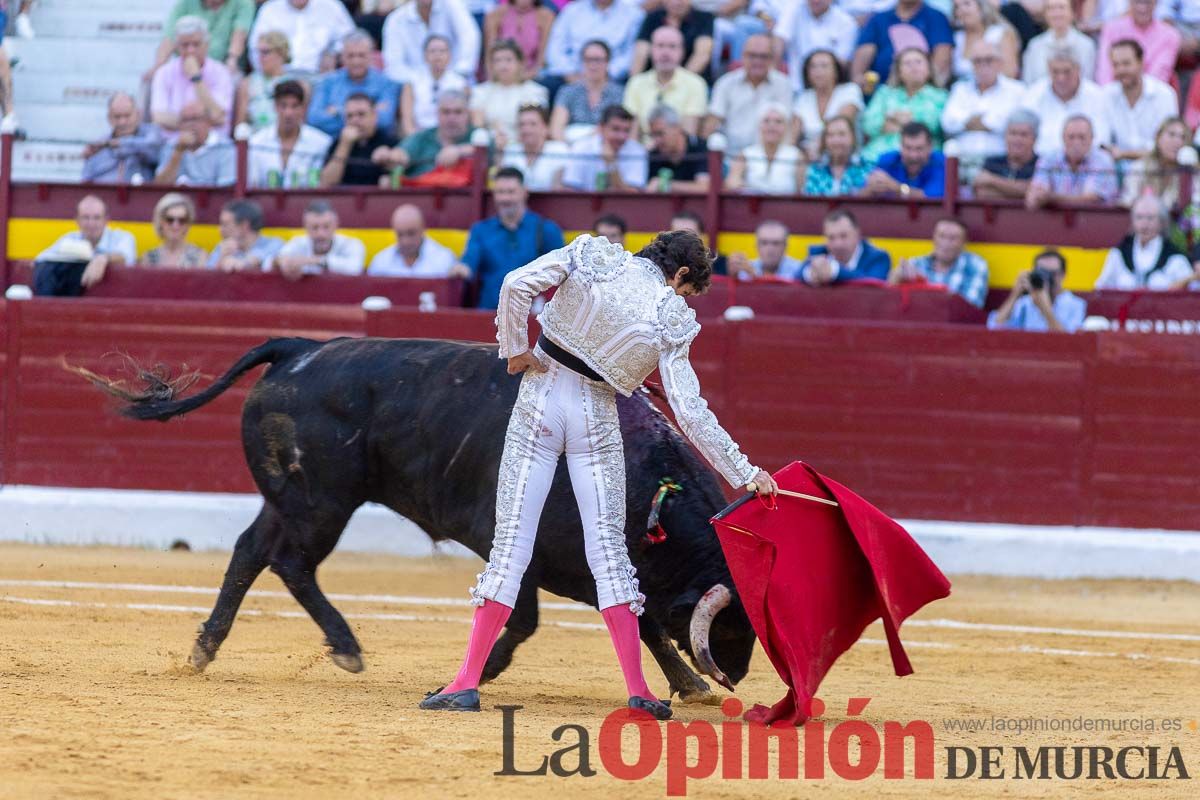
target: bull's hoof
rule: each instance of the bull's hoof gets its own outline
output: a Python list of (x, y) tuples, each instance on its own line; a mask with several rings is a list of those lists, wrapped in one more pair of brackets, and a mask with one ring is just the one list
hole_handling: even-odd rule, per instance
[(683, 704), (688, 705), (700, 704), (714, 706), (719, 706), (722, 702), (722, 697), (706, 688), (701, 690), (684, 690), (679, 693), (680, 700)]
[(358, 654), (339, 653), (331, 652), (329, 655), (334, 664), (350, 673), (356, 674), (362, 672), (365, 667), (362, 657)]
[(212, 661), (215, 656), (211, 654), (197, 640), (188, 658), (188, 665), (197, 672), (203, 672)]

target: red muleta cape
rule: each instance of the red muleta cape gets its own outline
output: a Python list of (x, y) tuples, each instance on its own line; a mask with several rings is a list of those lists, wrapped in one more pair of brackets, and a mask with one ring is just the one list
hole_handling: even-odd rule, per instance
[(769, 708), (758, 704), (744, 715), (748, 721), (802, 723), (808, 718), (809, 702), (836, 659), (856, 642), (868, 625), (882, 617), (896, 675), (901, 676), (914, 672), (897, 635), (902, 622), (929, 602), (948, 596), (951, 583), (900, 525), (844, 486), (819, 474), (804, 462), (794, 462), (774, 475), (780, 488), (837, 501), (838, 507), (779, 494), (775, 511), (757, 498), (737, 502), (713, 519), (736, 586), (753, 627), (776, 670), (789, 688), (786, 696)]

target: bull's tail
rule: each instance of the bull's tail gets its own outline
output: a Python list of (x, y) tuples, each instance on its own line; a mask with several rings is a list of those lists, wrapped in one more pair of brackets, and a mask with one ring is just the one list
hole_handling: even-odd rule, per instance
[(246, 353), (223, 375), (206, 389), (189, 397), (177, 399), (178, 395), (192, 386), (200, 377), (200, 373), (186, 371), (178, 377), (173, 376), (167, 366), (157, 365), (151, 369), (145, 369), (126, 356), (127, 364), (140, 386), (132, 389), (126, 380), (106, 378), (81, 367), (64, 364), (64, 368), (85, 378), (105, 392), (127, 402), (120, 410), (121, 415), (135, 419), (165, 421), (173, 417), (188, 413), (210, 402), (232, 386), (244, 373), (262, 364), (274, 364), (310, 350), (323, 344), (312, 340), (299, 338), (271, 339)]

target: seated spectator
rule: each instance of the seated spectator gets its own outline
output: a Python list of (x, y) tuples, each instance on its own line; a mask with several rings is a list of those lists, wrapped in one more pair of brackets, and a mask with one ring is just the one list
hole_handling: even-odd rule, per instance
[(555, 97), (550, 126), (552, 139), (572, 142), (594, 132), (599, 123), (602, 111), (610, 106), (622, 104), (623, 88), (609, 76), (610, 49), (602, 40), (594, 40), (585, 44), (582, 51), (582, 67), (578, 79), (559, 88)]
[(525, 78), (523, 70), (523, 58), (519, 47), (511, 40), (502, 40), (493, 45), (489, 53), (489, 80), (474, 87), (470, 93), (469, 106), (472, 124), (476, 127), (484, 127), (490, 130), (498, 147), (502, 148), (515, 138), (518, 109), (524, 105), (549, 106), (549, 97), (545, 87)]
[(214, 249), (206, 265), (226, 273), (249, 271), (269, 271), (273, 258), (285, 243), (279, 238), (262, 235), (264, 220), (261, 207), (255, 202), (243, 199), (227, 202), (219, 214), (220, 244)]
[(552, 27), (547, 49), (545, 82), (553, 94), (563, 83), (578, 80), (583, 48), (590, 42), (601, 39), (607, 45), (610, 57), (608, 68), (610, 77), (616, 81), (622, 81), (629, 77), (636, 37), (644, 13), (636, 5), (620, 0), (574, 0), (561, 8)]
[(548, 191), (562, 187), (562, 176), (567, 166), (570, 155), (569, 147), (563, 142), (549, 139), (549, 114), (543, 105), (526, 105), (519, 109), (517, 120), (517, 141), (510, 142), (503, 152), (501, 165), (517, 168), (522, 172), (526, 189), (532, 191)]
[(461, 0), (415, 0), (400, 5), (389, 14), (383, 26), (383, 60), (387, 76), (397, 82), (406, 83), (423, 70), (423, 47), (432, 34), (440, 35), (450, 44), (451, 70), (465, 79), (468, 84), (473, 83), (480, 56), (481, 31)]
[(262, 67), (256, 47), (260, 39), (266, 32), (275, 31), (281, 32), (291, 45), (291, 67), (298, 72), (314, 75), (320, 71), (322, 57), (326, 52), (334, 49), (343, 38), (355, 30), (355, 26), (344, 5), (338, 0), (267, 0), (261, 4), (250, 37), (251, 62), (256, 69)]
[(1002, 305), (989, 314), (987, 325), (991, 330), (1004, 329), (1037, 332), (1053, 331), (1074, 333), (1081, 327), (1086, 316), (1086, 301), (1062, 287), (1067, 267), (1065, 258), (1056, 250), (1051, 249), (1041, 253), (1034, 258), (1033, 269), (1022, 272)]
[(1069, 118), (1063, 128), (1061, 150), (1047, 158), (1040, 158), (1025, 200), (1027, 208), (1034, 209), (1050, 204), (1073, 203), (1112, 203), (1118, 196), (1116, 168), (1112, 158), (1102, 149), (1094, 147), (1093, 127), (1088, 117), (1081, 114)]
[(1023, 57), (1022, 80), (1030, 86), (1049, 77), (1049, 56), (1065, 46), (1075, 52), (1079, 61), (1082, 76), (1089, 77), (1095, 74), (1096, 46), (1094, 41), (1075, 27), (1072, 0), (1046, 0), (1044, 13), (1048, 30), (1034, 37), (1026, 47)]
[(234, 118), (235, 126), (247, 122), (255, 132), (270, 127), (275, 124), (274, 88), (284, 80), (298, 80), (298, 75), (290, 70), (290, 46), (285, 36), (277, 31), (268, 31), (259, 38), (255, 46), (260, 68), (240, 80), (236, 93)]
[[(236, 74), (239, 70), (242, 57), (246, 52), (246, 43), (257, 9), (254, 0), (176, 0), (163, 29), (171, 32), (180, 18), (187, 16), (202, 18), (207, 25), (211, 36), (209, 54), (214, 61), (223, 62), (231, 72)], [(153, 70), (167, 62), (174, 48), (174, 44), (170, 38), (165, 38), (160, 42)]]
[(1170, 117), (1160, 124), (1154, 138), (1154, 145), (1149, 153), (1130, 167), (1125, 176), (1122, 189), (1121, 204), (1131, 206), (1138, 197), (1147, 194), (1157, 196), (1169, 209), (1179, 203), (1179, 153), (1188, 141), (1188, 127), (1180, 117)]
[(307, 115), (308, 124), (336, 139), (345, 123), (342, 113), (347, 98), (356, 94), (366, 95), (374, 101), (379, 128), (386, 134), (394, 135), (396, 131), (400, 86), (371, 65), (375, 54), (374, 41), (366, 31), (356, 30), (343, 39), (341, 56), (343, 67), (325, 76), (316, 84)]
[(164, 143), (158, 159), (159, 163), (154, 181), (157, 185), (232, 186), (236, 179), (236, 151), (229, 137), (213, 128), (205, 108), (198, 100), (184, 105), (177, 119), (178, 131), (176, 140)]
[(331, 137), (319, 130), (303, 123), (305, 115), (305, 89), (298, 81), (285, 81), (276, 85), (274, 92), (276, 123), (254, 134), (248, 141), (247, 184), (254, 188), (315, 188), (320, 185), (320, 173), (332, 144)]
[(210, 125), (219, 129), (227, 129), (232, 113), (234, 88), (230, 71), (222, 64), (207, 57), (209, 36), (207, 25), (200, 17), (181, 17), (176, 24), (174, 34), (177, 55), (156, 70), (151, 83), (150, 96), (151, 121), (169, 134), (172, 141), (181, 129), (181, 117), (184, 107), (194, 103), (199, 104)]
[(849, 82), (844, 68), (828, 50), (819, 49), (811, 52), (803, 64), (803, 76), (806, 87), (797, 96), (795, 106), (796, 131), (799, 142), (810, 158), (814, 157), (826, 122), (841, 116), (854, 124), (864, 107), (864, 100), (861, 90), (857, 84)]
[(699, 131), (699, 122), (707, 109), (708, 89), (704, 79), (682, 67), (683, 36), (676, 28), (662, 27), (652, 34), (651, 53), (652, 69), (631, 77), (626, 86), (623, 104), (636, 118), (644, 143), (648, 141), (647, 129), (649, 113), (658, 105), (666, 105), (678, 111), (685, 130), (691, 135)]
[(799, 271), (800, 279), (813, 286), (822, 286), (862, 279), (887, 280), (891, 269), (891, 258), (889, 254), (873, 245), (861, 235), (861, 230), (855, 216), (848, 210), (838, 209), (827, 214), (823, 222), (823, 233), (826, 244), (810, 246), (808, 258), (802, 264)]
[(937, 87), (932, 82), (931, 63), (927, 54), (917, 49), (910, 48), (899, 51), (889, 83), (878, 88), (863, 113), (861, 121), (862, 132), (868, 141), (863, 150), (863, 158), (876, 161), (882, 154), (898, 149), (901, 129), (906, 125), (914, 122), (924, 125), (931, 137), (931, 147), (939, 147), (941, 140), (941, 115), (947, 100), (947, 91)]
[(743, 66), (720, 77), (713, 87), (707, 115), (702, 131), (704, 138), (719, 130), (726, 136), (726, 152), (737, 153), (754, 144), (757, 138), (757, 123), (760, 109), (764, 103), (776, 103), (790, 107), (792, 99), (792, 88), (789, 79), (773, 67), (774, 58), (770, 36), (756, 35), (747, 39), (743, 52)]
[[(1022, 103), (1025, 87), (1019, 82), (1000, 73), (1000, 52), (996, 45), (982, 38), (972, 45), (971, 60), (974, 76), (955, 81), (941, 116), (941, 125), (945, 135), (954, 139), (958, 146), (960, 159), (978, 161), (1004, 152), (1003, 128), (1011, 115)], [(978, 0), (958, 0), (974, 5)]]
[(81, 244), (90, 250), (91, 256), (82, 274), (81, 283), (85, 289), (102, 281), (108, 266), (128, 266), (136, 263), (136, 242), (133, 234), (127, 231), (110, 227), (107, 207), (101, 199), (93, 195), (87, 195), (78, 202), (76, 220), (78, 230), (63, 234), (52, 245), (37, 256), (36, 261), (50, 261), (61, 260), (67, 251)]
[(82, 181), (86, 183), (129, 183), (134, 180), (144, 181), (152, 179), (162, 145), (162, 134), (155, 125), (142, 122), (141, 113), (135, 100), (128, 93), (116, 92), (110, 97), (107, 116), (111, 131), (108, 137), (101, 141), (90, 144), (85, 148)]
[(822, 132), (817, 159), (808, 165), (805, 177), (804, 194), (814, 196), (836, 196), (857, 194), (862, 190), (874, 166), (855, 152), (856, 134), (853, 123), (845, 117), (836, 117), (827, 121)]
[(303, 215), (304, 234), (293, 237), (279, 251), (273, 260), (272, 267), (289, 280), (296, 280), (307, 274), (330, 273), (348, 275), (360, 275), (363, 271), (365, 260), (365, 247), (359, 239), (338, 233), (339, 218), (336, 212), (328, 202), (323, 200), (313, 200), (306, 208)]
[(563, 176), (563, 182), (566, 187), (583, 191), (639, 191), (646, 187), (648, 176), (648, 153), (633, 136), (634, 116), (619, 104), (604, 109), (597, 132), (572, 144), (568, 164)]
[[(871, 94), (874, 82), (889, 82), (892, 70), (898, 65), (897, 52), (911, 47), (931, 56), (933, 81), (943, 86), (951, 76), (953, 48), (953, 34), (949, 21), (944, 14), (930, 7), (922, 0), (898, 0), (894, 8), (874, 14), (859, 32), (850, 77), (863, 88), (865, 94)], [(873, 81), (868, 80), (868, 73), (872, 73)]]
[(933, 252), (928, 255), (901, 259), (889, 274), (888, 283), (894, 286), (909, 283), (924, 283), (945, 287), (948, 292), (959, 295), (967, 302), (982, 309), (986, 299), (988, 288), (988, 265), (981, 256), (965, 251), (968, 235), (965, 225), (956, 219), (947, 218), (938, 221), (935, 225), (932, 238)]
[(490, 52), (495, 43), (502, 40), (513, 40), (521, 50), (524, 74), (528, 76), (537, 76), (545, 66), (546, 48), (551, 28), (555, 19), (555, 12), (550, 10), (541, 0), (508, 0), (487, 13), (483, 29), (484, 37), (483, 46), (485, 52)]
[[(3, 37), (0, 35), (0, 119), (4, 120), (6, 124), (16, 128), (16, 117), (13, 108), (12, 70), (12, 64), (9, 56), (3, 45)], [(0, 10), (0, 17), (4, 12)]]
[(1110, 137), (1104, 110), (1105, 97), (1096, 83), (1081, 77), (1080, 59), (1072, 47), (1066, 46), (1051, 50), (1048, 60), (1049, 77), (1029, 86), (1022, 105), (1037, 115), (1040, 121), (1038, 141), (1035, 148), (1039, 156), (1046, 157), (1061, 147), (1064, 123), (1071, 115), (1082, 114), (1090, 118), (1096, 142), (1107, 142)]
[(989, 43), (996, 53), (998, 74), (1014, 79), (1020, 75), (1020, 40), (1011, 24), (1000, 15), (998, 5), (994, 5), (990, 0), (953, 0), (953, 21), (956, 28), (954, 36), (955, 44), (953, 66), (953, 73), (956, 81), (971, 80), (974, 75), (974, 65), (970, 57), (977, 44), (983, 42)]
[(982, 170), (976, 173), (973, 183), (974, 197), (981, 199), (999, 198), (1024, 199), (1036, 169), (1038, 158), (1034, 148), (1038, 135), (1038, 120), (1035, 113), (1020, 107), (1007, 118), (1004, 134), (1004, 154), (989, 157), (984, 161)]
[(1156, 17), (1157, 0), (1128, 0), (1129, 13), (1103, 23), (1099, 39), (1095, 82), (1103, 86), (1118, 78), (1114, 70), (1115, 65), (1110, 58), (1110, 51), (1118, 42), (1135, 41), (1145, 54), (1144, 73), (1164, 83), (1169, 83), (1173, 78), (1181, 44), (1181, 34), (1169, 23)]
[[(708, 241), (703, 219), (696, 213), (687, 209), (683, 209), (674, 213), (667, 224), (667, 231), (689, 231), (695, 234), (703, 240)], [(713, 274), (720, 275), (727, 275), (729, 270), (728, 260), (726, 256), (713, 253)]]
[(373, 258), (367, 270), (367, 274), (376, 277), (408, 277), (431, 278), (464, 277), (470, 276), (468, 270), (460, 264), (452, 251), (426, 235), (425, 222), (421, 212), (415, 205), (405, 204), (395, 208), (391, 218), (391, 226), (396, 238), (396, 245), (383, 250)]
[(612, 243), (625, 247), (628, 225), (624, 218), (610, 213), (597, 218), (593, 225), (594, 236), (607, 238)]
[(186, 269), (204, 267), (208, 254), (201, 248), (187, 241), (187, 236), (195, 219), (195, 207), (190, 198), (180, 193), (171, 192), (160, 198), (153, 212), (153, 229), (162, 244), (145, 252), (140, 262), (149, 266)]
[(408, 159), (399, 151), (397, 138), (379, 129), (374, 101), (368, 95), (355, 94), (346, 99), (344, 114), (345, 123), (337, 140), (328, 148), (320, 178), (320, 186), (386, 186), (391, 169), (406, 165)]
[(910, 122), (905, 124), (901, 130), (899, 150), (885, 153), (878, 159), (875, 169), (870, 173), (861, 195), (869, 197), (898, 196), (902, 198), (940, 198), (944, 196), (945, 186), (945, 160), (942, 153), (933, 151), (932, 135), (921, 122)]
[[(712, 68), (715, 75), (725, 71), (727, 65), (742, 61), (744, 44), (749, 36), (768, 33), (768, 27), (759, 9), (775, 4), (779, 0), (696, 0), (697, 7), (714, 13), (714, 37)], [(777, 12), (772, 18), (777, 18)]]
[(438, 101), (438, 121), (435, 127), (423, 130), (406, 138), (401, 144), (399, 152), (395, 154), (405, 168), (404, 177), (418, 177), (437, 169), (447, 170), (455, 168), (474, 157), (474, 148), (470, 142), (473, 129), (470, 123), (466, 97), (457, 92), (442, 92)]
[(707, 191), (710, 183), (707, 146), (696, 137), (688, 135), (683, 129), (679, 116), (675, 110), (666, 106), (660, 106), (650, 113), (649, 128), (652, 147), (649, 153), (649, 172), (653, 179), (646, 190), (664, 193), (703, 193)]
[(512, 168), (501, 168), (495, 175), (492, 186), (492, 193), (496, 214), (471, 226), (462, 262), (471, 272), (479, 287), (478, 308), (496, 309), (501, 286), (507, 274), (564, 245), (562, 230), (556, 223), (527, 209), (527, 196), (520, 171)]
[(436, 127), (438, 118), (438, 102), (442, 93), (457, 92), (465, 97), (469, 85), (464, 77), (450, 69), (451, 57), (450, 40), (438, 34), (431, 34), (424, 44), (424, 67), (414, 70), (401, 90), (401, 101), (400, 128), (405, 138), (423, 130)]
[(1170, 223), (1166, 206), (1154, 196), (1143, 195), (1135, 201), (1131, 210), (1131, 233), (1108, 252), (1101, 272), (1094, 286), (1094, 290), (1118, 290), (1122, 291), (1145, 290), (1157, 291), (1186, 289), (1196, 278), (1195, 272), (1186, 255), (1176, 248), (1165, 234)]
[(797, 194), (804, 184), (805, 176), (805, 161), (802, 150), (786, 142), (790, 124), (790, 113), (788, 107), (774, 103), (764, 103), (759, 112), (759, 142), (747, 148), (734, 158), (726, 182), (726, 188), (732, 191), (766, 194)]
[(1100, 143), (1116, 161), (1136, 160), (1146, 155), (1154, 145), (1154, 135), (1164, 120), (1178, 116), (1179, 102), (1175, 92), (1168, 84), (1143, 72), (1143, 56), (1141, 46), (1134, 40), (1120, 40), (1107, 50), (1115, 80), (1103, 86), (1102, 94), (1105, 99), (1105, 106), (1102, 111), (1113, 141)]
[(728, 273), (742, 280), (760, 279), (764, 278), (786, 280), (797, 280), (801, 269), (801, 262), (787, 254), (787, 245), (790, 232), (783, 223), (770, 219), (759, 224), (755, 231), (755, 240), (758, 257), (751, 260), (741, 253), (736, 253), (729, 256), (728, 263)]
[(651, 41), (654, 32), (664, 26), (679, 30), (683, 39), (683, 51), (682, 60), (683, 68), (709, 80), (713, 53), (713, 38), (714, 18), (713, 14), (694, 8), (691, 0), (663, 0), (661, 7), (646, 14), (639, 28), (632, 61), (631, 75), (645, 71), (650, 61)]
[(836, 5), (830, 0), (796, 0), (784, 4), (772, 32), (783, 44), (787, 57), (787, 66), (795, 92), (801, 92), (809, 85), (807, 65), (810, 55), (819, 50), (831, 53), (836, 59), (839, 73), (845, 72), (848, 80), (848, 66), (852, 59), (859, 34), (859, 24), (841, 3)]

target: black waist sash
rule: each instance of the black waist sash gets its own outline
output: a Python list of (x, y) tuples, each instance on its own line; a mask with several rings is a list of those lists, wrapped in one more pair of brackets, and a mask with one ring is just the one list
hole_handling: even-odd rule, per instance
[(539, 335), (538, 344), (545, 353), (560, 364), (577, 373), (592, 380), (604, 382), (604, 378), (597, 373), (579, 358), (565, 350), (547, 338), (544, 333)]

